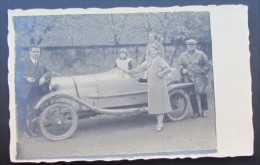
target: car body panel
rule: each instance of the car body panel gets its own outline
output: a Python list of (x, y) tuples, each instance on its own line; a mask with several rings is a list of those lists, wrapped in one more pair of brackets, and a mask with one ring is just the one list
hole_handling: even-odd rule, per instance
[[(52, 87), (56, 87), (56, 91), (64, 93), (78, 98), (90, 105), (95, 106), (101, 108), (114, 108), (126, 106), (127, 107), (147, 104), (147, 83), (140, 83), (134, 78), (125, 73), (121, 70), (116, 68), (109, 71), (103, 73), (88, 75), (83, 75), (63, 77), (53, 77), (50, 86)], [(170, 73), (165, 77), (166, 83), (168, 83), (181, 80), (181, 76), (177, 69), (172, 68)], [(75, 109), (81, 109), (79, 106)]]
[[(87, 118), (103, 114), (110, 115), (142, 114), (148, 112), (147, 83), (140, 83), (134, 78), (126, 74), (122, 70), (116, 69), (111, 69), (113, 70), (103, 73), (90, 75), (86, 75), (62, 77), (55, 77), (51, 79), (50, 86), (51, 92), (41, 98), (36, 105), (34, 109), (39, 112), (40, 116), (35, 118), (32, 122), (39, 123), (42, 134), (49, 140), (63, 140), (70, 137), (76, 130), (78, 119)], [(171, 72), (164, 77), (168, 87), (169, 96), (171, 101), (172, 111), (166, 114), (171, 121), (178, 121), (183, 119), (187, 113), (187, 97), (183, 91), (193, 85), (192, 83), (180, 83), (181, 77), (179, 72), (175, 69), (171, 69)], [(71, 129), (63, 129), (68, 126)], [(182, 104), (178, 104), (180, 99)]]
[[(97, 78), (98, 82), (98, 94), (96, 94), (97, 98), (99, 102), (99, 107), (115, 107), (133, 105), (143, 104), (147, 102), (147, 84), (145, 83), (140, 83), (136, 80), (123, 72), (120, 70), (114, 70), (114, 74), (105, 76), (103, 77), (99, 77)], [(88, 95), (88, 97), (92, 97), (93, 99), (93, 95)]]

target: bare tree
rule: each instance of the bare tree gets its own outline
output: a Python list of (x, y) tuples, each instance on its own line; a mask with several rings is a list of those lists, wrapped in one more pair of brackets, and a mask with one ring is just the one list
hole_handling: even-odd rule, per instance
[(79, 40), (81, 38), (88, 28), (89, 22), (88, 24), (89, 18), (85, 15), (75, 15), (67, 16), (65, 15), (60, 17), (57, 23), (59, 28), (58, 30), (64, 34), (60, 37), (62, 37), (67, 39), (69, 45), (74, 46), (78, 39)]
[[(64, 40), (64, 38), (68, 39), (72, 46), (73, 44), (74, 46), (74, 40), (75, 36), (81, 36), (77, 33), (83, 29), (85, 30), (88, 24), (87, 25), (87, 20), (86, 16), (82, 15), (75, 15), (67, 16), (69, 15), (64, 15), (62, 16), (38, 16), (19, 18), (16, 22), (17, 26), (16, 32), (17, 30), (17, 40), (19, 41), (24, 39), (25, 38), (29, 38), (29, 44), (32, 44), (39, 45), (44, 41), (51, 39), (55, 40), (55, 42), (59, 42), (61, 40), (65, 41)], [(58, 37), (63, 37), (61, 38)]]
[(32, 20), (32, 25), (28, 27), (29, 29), (30, 43), (31, 44), (33, 44), (38, 45), (42, 43), (42, 42), (45, 38), (47, 33), (48, 33), (53, 30), (57, 26), (56, 22), (58, 18), (59, 17), (54, 16), (49, 18), (43, 17), (32, 17), (33, 21)]
[[(53, 45), (70, 45), (89, 44), (87, 45), (96, 44), (108, 44), (112, 39), (113, 45), (118, 45), (122, 43), (143, 43), (147, 42), (146, 36), (150, 31), (154, 31), (162, 36), (164, 40), (162, 44), (164, 45), (171, 43), (173, 44), (177, 42), (182, 43), (188, 38), (192, 38), (204, 41), (209, 41), (210, 37), (210, 32), (209, 13), (203, 12), (169, 12), (165, 13), (148, 13), (116, 14), (94, 15), (70, 15), (48, 16), (30, 16), (18, 17), (13, 21), (17, 24), (15, 25), (16, 35), (16, 42), (22, 45), (28, 45), (29, 41), (34, 44)], [(89, 39), (89, 36), (94, 37), (96, 34), (97, 38)]]
[(149, 14), (141, 14), (140, 16), (141, 18), (144, 31), (148, 33), (151, 31), (153, 31), (153, 27), (150, 18), (151, 20), (150, 16), (151, 18), (151, 14), (147, 13)]
[(114, 42), (115, 45), (119, 45), (120, 41), (121, 38), (123, 33), (124, 33), (126, 23), (128, 19), (129, 15), (130, 14), (122, 14), (118, 15), (110, 14), (108, 15), (106, 15), (105, 20), (106, 18), (107, 26), (105, 28), (109, 29), (109, 31), (111, 31), (113, 36)]

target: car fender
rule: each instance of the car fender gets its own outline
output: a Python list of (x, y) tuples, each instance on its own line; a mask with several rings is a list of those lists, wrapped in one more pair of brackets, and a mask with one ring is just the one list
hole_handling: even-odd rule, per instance
[(50, 100), (55, 97), (65, 98), (78, 103), (80, 104), (80, 102), (83, 102), (78, 98), (76, 97), (66, 93), (58, 92), (52, 92), (42, 97), (37, 103), (34, 108), (35, 109), (39, 109), (42, 105), (43, 104), (48, 101), (52, 101)]
[(169, 93), (175, 90), (184, 90), (192, 86), (194, 84), (192, 83), (180, 83), (176, 84), (168, 85), (168, 91)]
[(54, 97), (58, 96), (59, 97), (68, 99), (73, 101), (77, 103), (82, 106), (86, 107), (91, 110), (98, 113), (103, 114), (113, 115), (126, 114), (140, 113), (147, 112), (147, 107), (132, 108), (124, 109), (105, 109), (99, 108), (95, 106), (89, 104), (76, 97), (65, 93), (58, 92), (54, 92), (49, 94), (48, 94), (41, 98), (38, 102), (35, 107), (35, 109), (39, 109), (43, 103)]

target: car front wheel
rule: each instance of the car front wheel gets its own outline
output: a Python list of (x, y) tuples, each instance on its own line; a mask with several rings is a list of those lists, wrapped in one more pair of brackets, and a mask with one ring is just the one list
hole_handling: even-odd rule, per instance
[(72, 106), (68, 104), (64, 103), (55, 103), (49, 106), (41, 113), (39, 122), (41, 131), (44, 136), (45, 137), (49, 140), (55, 141), (58, 140), (63, 140), (70, 137), (76, 130), (78, 123), (78, 118), (77, 114)]
[(172, 107), (172, 111), (168, 113), (167, 114), (167, 118), (171, 121), (177, 121), (181, 120), (185, 118), (187, 114), (187, 106), (188, 98), (184, 91), (182, 90), (176, 90), (169, 93), (171, 106)]

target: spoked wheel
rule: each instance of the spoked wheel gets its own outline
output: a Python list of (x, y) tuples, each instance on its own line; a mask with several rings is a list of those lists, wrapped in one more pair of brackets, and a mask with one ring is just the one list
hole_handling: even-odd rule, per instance
[(168, 95), (170, 95), (170, 99), (172, 110), (171, 112), (167, 113), (167, 116), (170, 121), (178, 121), (184, 119), (187, 114), (187, 101), (188, 99), (183, 90), (177, 90), (172, 92)]
[(75, 131), (77, 127), (78, 123), (78, 118), (77, 114), (71, 105), (64, 103), (54, 103), (48, 107), (41, 113), (39, 122), (41, 131), (44, 136), (49, 140), (53, 140), (54, 141), (59, 140), (63, 140), (70, 137)]

